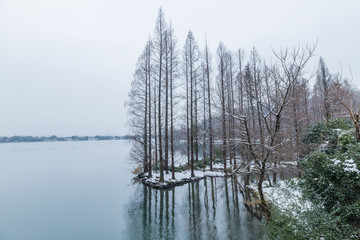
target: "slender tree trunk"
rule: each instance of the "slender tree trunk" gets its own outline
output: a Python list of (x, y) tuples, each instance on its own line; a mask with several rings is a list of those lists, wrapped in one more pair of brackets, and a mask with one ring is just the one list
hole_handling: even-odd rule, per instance
[(158, 161), (158, 144), (157, 127), (157, 97), (157, 93), (155, 83), (154, 86), (154, 122), (155, 144), (155, 164), (156, 170), (157, 172), (159, 168)]
[(173, 57), (173, 51), (174, 53), (172, 38), (173, 40), (172, 33), (171, 35), (170, 42), (170, 46), (171, 50), (170, 55), (171, 62), (170, 63), (170, 141), (171, 155), (172, 179), (175, 179), (174, 157), (174, 129), (173, 108), (173, 76), (174, 78), (173, 71), (174, 71), (173, 66), (174, 62)]
[(222, 113), (222, 153), (224, 168), (224, 173), (227, 174), (226, 150), (226, 128), (225, 109), (225, 95), (224, 70), (224, 66), (223, 59), (221, 59), (220, 62), (220, 68), (221, 94)]
[(209, 154), (210, 170), (213, 171), (213, 164), (214, 160), (213, 151), (213, 133), (212, 124), (211, 105), (211, 96), (210, 89), (211, 91), (210, 78), (210, 67), (209, 56), (208, 47), (206, 43), (205, 55), (206, 63), (206, 70), (207, 86), (208, 106), (208, 112), (209, 132)]
[(159, 149), (160, 167), (160, 182), (164, 182), (164, 174), (163, 170), (164, 164), (162, 153), (162, 133), (161, 114), (161, 81), (162, 63), (162, 57), (161, 55), (160, 62), (159, 84), (158, 95), (158, 126), (159, 144)]
[[(227, 97), (226, 112), (229, 114), (227, 115), (231, 114), (231, 95), (230, 84), (231, 86), (230, 77), (230, 71), (231, 71), (230, 67), (230, 63), (227, 63), (229, 68), (228, 72), (226, 74), (226, 90), (225, 94)], [(229, 159), (229, 163), (231, 167), (233, 165), (232, 156), (232, 149), (231, 130), (232, 132), (231, 125), (231, 116), (228, 116), (227, 119), (227, 135), (228, 143)], [(230, 56), (228, 56), (228, 61), (230, 61)]]
[(191, 163), (190, 158), (190, 129), (189, 106), (189, 85), (188, 70), (188, 66), (187, 57), (185, 62), (186, 66), (185, 67), (186, 71), (185, 76), (186, 74), (186, 123), (187, 141), (187, 159), (188, 165), (189, 167)]
[(159, 149), (160, 169), (160, 182), (164, 182), (164, 174), (163, 169), (164, 165), (162, 149), (162, 143), (163, 145), (162, 138), (162, 132), (161, 113), (161, 92), (162, 72), (162, 62), (163, 58), (162, 49), (162, 43), (163, 39), (161, 37), (160, 44), (160, 48), (161, 50), (159, 58), (160, 63), (159, 64), (159, 70), (158, 89), (158, 129), (159, 145)]
[(197, 99), (196, 92), (196, 86), (198, 66), (197, 63), (199, 60), (199, 54), (197, 45), (191, 31), (189, 31), (185, 44), (184, 51), (185, 63), (188, 63), (186, 70), (188, 74), (187, 78), (190, 83), (190, 103), (189, 101), (190, 107), (190, 145), (191, 173), (192, 178), (195, 176), (194, 171), (194, 156), (195, 152), (194, 145), (195, 141), (197, 141), (196, 137), (197, 113), (197, 108), (196, 104)]
[(235, 169), (237, 167), (236, 158), (235, 138), (235, 120), (233, 116), (235, 116), (235, 102), (234, 97), (233, 78), (233, 71), (231, 66), (230, 79), (231, 101), (231, 110), (232, 116), (230, 117), (231, 121), (231, 130), (230, 134), (231, 142), (231, 149), (232, 157)]
[(193, 86), (193, 80), (192, 71), (191, 55), (191, 51), (190, 53), (190, 148), (191, 166), (191, 177), (192, 177), (196, 176), (194, 174), (194, 119), (193, 121), (194, 116), (193, 111), (193, 91), (194, 93)]
[(299, 129), (298, 118), (297, 105), (298, 99), (296, 95), (297, 87), (296, 83), (293, 87), (293, 95), (292, 93), (293, 101), (293, 119), (294, 127), (295, 137), (295, 141), (296, 161), (298, 160), (299, 148)]
[(165, 134), (164, 138), (165, 144), (164, 143), (165, 158), (165, 162), (164, 160), (166, 174), (170, 173), (169, 172), (168, 170), (169, 160), (168, 162), (169, 156), (169, 138), (168, 134), (169, 130), (168, 127), (169, 117), (168, 110), (169, 96), (168, 92), (169, 88), (169, 60), (168, 51), (169, 47), (168, 40), (169, 42), (168, 34), (168, 32), (165, 36), (164, 49), (165, 47), (165, 120)]
[(206, 158), (206, 147), (207, 149), (206, 140), (206, 133), (207, 129), (206, 120), (206, 85), (206, 80), (204, 75), (203, 77), (203, 85), (202, 83), (203, 91), (203, 144), (202, 148), (203, 156), (203, 162), (204, 166), (203, 168), (205, 169), (207, 163)]
[(198, 164), (199, 160), (199, 141), (198, 124), (198, 88), (197, 86), (198, 80), (199, 79), (195, 78), (194, 95), (195, 95), (194, 104), (194, 109), (195, 107), (194, 113), (195, 117), (194, 124), (195, 142), (195, 160)]
[(149, 147), (148, 152), (149, 150), (148, 173), (148, 177), (151, 178), (152, 176), (152, 137), (151, 114), (152, 109), (151, 108), (151, 67), (151, 47), (149, 44), (148, 55), (148, 73), (149, 71), (148, 78), (148, 90), (149, 100), (148, 98), (149, 106), (149, 112), (148, 116), (149, 128), (148, 126), (149, 132)]
[(143, 166), (144, 172), (148, 172), (148, 134), (147, 136), (148, 128), (147, 130), (148, 124), (148, 68), (147, 70), (148, 60), (146, 55), (145, 57), (145, 99), (145, 104), (144, 123), (144, 137), (143, 135), (144, 143), (144, 155)]

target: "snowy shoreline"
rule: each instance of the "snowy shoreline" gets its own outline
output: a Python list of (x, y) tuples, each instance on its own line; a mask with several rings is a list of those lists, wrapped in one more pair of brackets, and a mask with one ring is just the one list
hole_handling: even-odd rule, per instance
[[(212, 172), (208, 166), (203, 170), (194, 170), (195, 177), (191, 177), (191, 173), (190, 169), (179, 172), (175, 172), (175, 179), (173, 179), (170, 171), (167, 175), (164, 171), (164, 182), (160, 182), (160, 172), (153, 172), (151, 179), (147, 177), (147, 173), (140, 173), (134, 178), (140, 181), (144, 184), (152, 187), (156, 189), (165, 189), (183, 185), (187, 183), (194, 182), (204, 179), (206, 177), (225, 177), (230, 176), (233, 174), (226, 175), (223, 171), (223, 163), (214, 163), (213, 166), (213, 170)], [(276, 167), (278, 168), (286, 168), (288, 169), (297, 168), (297, 162), (283, 162)], [(228, 159), (227, 162), (228, 166), (231, 166), (230, 162)], [(231, 168), (230, 173), (235, 169)], [(251, 164), (250, 169), (254, 168)], [(182, 166), (181, 164), (176, 166)], [(240, 170), (238, 173), (242, 173)]]
[(153, 177), (149, 178), (143, 174), (141, 174), (137, 175), (136, 179), (141, 180), (142, 183), (148, 186), (150, 186), (156, 189), (165, 189), (172, 188), (174, 187), (183, 185), (187, 183), (200, 181), (201, 180), (207, 177), (226, 177), (225, 173), (222, 172), (205, 170), (206, 171), (195, 170), (194, 173), (195, 177), (191, 177), (191, 173), (190, 169), (182, 172), (175, 172), (175, 179), (172, 179), (172, 177), (171, 173), (168, 174), (164, 173), (164, 182), (160, 182), (160, 173), (153, 173)]

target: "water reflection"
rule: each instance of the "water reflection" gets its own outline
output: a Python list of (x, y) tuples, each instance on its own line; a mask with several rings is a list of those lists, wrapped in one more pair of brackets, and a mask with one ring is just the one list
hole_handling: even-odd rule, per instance
[(207, 178), (201, 181), (188, 184), (168, 190), (156, 190), (141, 184), (137, 184), (137, 189), (130, 202), (125, 207), (128, 209), (126, 218), (128, 219), (127, 231), (124, 232), (124, 239), (264, 239), (262, 223), (246, 209), (250, 207), (246, 204), (244, 189), (239, 183), (238, 178)]

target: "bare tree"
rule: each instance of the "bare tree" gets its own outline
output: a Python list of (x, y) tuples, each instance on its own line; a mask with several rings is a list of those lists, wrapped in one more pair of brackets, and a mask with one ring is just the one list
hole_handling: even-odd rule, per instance
[(324, 119), (328, 122), (330, 120), (331, 116), (331, 112), (329, 99), (330, 87), (332, 79), (331, 75), (322, 57), (320, 57), (317, 74), (316, 81), (317, 89), (317, 93), (319, 96), (321, 102), (322, 115)]
[[(150, 65), (150, 61), (149, 54), (151, 43), (148, 41), (142, 54), (139, 58), (137, 63), (131, 90), (129, 93), (129, 100), (126, 104), (128, 107), (128, 112), (130, 116), (128, 123), (130, 125), (133, 135), (133, 145), (140, 145), (143, 147), (135, 146), (133, 152), (134, 160), (140, 161), (141, 158), (143, 170), (144, 172), (148, 172), (149, 162), (149, 157), (148, 153), (149, 147), (149, 141), (148, 134), (149, 130), (148, 126), (149, 114), (150, 111), (149, 106), (149, 95)], [(135, 151), (138, 155), (136, 156)]]
[[(206, 43), (204, 55), (204, 65), (203, 63), (204, 68), (203, 69), (205, 73), (206, 82), (207, 86), (206, 85), (207, 97), (208, 118), (209, 134), (209, 158), (210, 168), (211, 172), (213, 170), (214, 154), (213, 155), (214, 149), (214, 142), (212, 118), (211, 103), (211, 81), (210, 77), (211, 73), (211, 56), (209, 52), (207, 42)], [(205, 122), (204, 125), (206, 125)]]
[(222, 129), (222, 154), (224, 169), (224, 173), (227, 174), (227, 151), (226, 130), (226, 119), (225, 92), (225, 63), (226, 51), (225, 47), (223, 43), (220, 43), (217, 50), (218, 64), (218, 81), (219, 93), (221, 105), (221, 109)]
[[(263, 87), (262, 96), (257, 95), (252, 92), (247, 94), (254, 100), (253, 108), (260, 116), (264, 125), (266, 135), (262, 143), (261, 136), (258, 131), (249, 131), (248, 124), (248, 119), (245, 115), (237, 117), (244, 123), (246, 131), (247, 139), (246, 143), (249, 147), (250, 154), (253, 159), (259, 174), (258, 189), (262, 204), (266, 206), (262, 188), (263, 183), (266, 178), (269, 165), (274, 155), (278, 149), (286, 139), (282, 138), (282, 129), (281, 125), (284, 118), (284, 114), (292, 100), (292, 89), (297, 80), (303, 77), (306, 65), (313, 55), (316, 45), (303, 44), (305, 45), (295, 47), (290, 51), (287, 49), (274, 52), (277, 61), (269, 68), (271, 73), (272, 83), (257, 85), (258, 90)], [(268, 92), (272, 95), (269, 97), (265, 96)], [(270, 116), (272, 116), (272, 124), (270, 121)]]
[(356, 91), (355, 90), (346, 80), (342, 80), (341, 75), (340, 75), (336, 77), (333, 87), (331, 90), (332, 93), (340, 104), (346, 109), (347, 113), (355, 128), (357, 142), (360, 142), (360, 123), (359, 119), (360, 105), (360, 93)]
[(170, 145), (171, 159), (171, 163), (172, 179), (175, 179), (174, 153), (174, 107), (175, 103), (174, 101), (175, 97), (174, 93), (176, 86), (175, 81), (178, 76), (179, 60), (179, 53), (177, 47), (177, 42), (175, 38), (171, 24), (168, 30), (167, 38), (169, 50), (169, 80), (170, 102)]
[(200, 63), (200, 53), (197, 44), (193, 35), (191, 31), (189, 31), (185, 44), (183, 52), (183, 56), (185, 64), (185, 77), (187, 81), (187, 98), (190, 94), (189, 103), (188, 101), (187, 105), (190, 109), (190, 113), (188, 113), (189, 124), (190, 130), (189, 129), (190, 135), (190, 158), (191, 172), (191, 176), (194, 177), (194, 157), (195, 151), (194, 147), (195, 143), (196, 126), (196, 122), (197, 116), (195, 116), (196, 112), (196, 86), (198, 79)]
[(146, 46), (146, 56), (147, 62), (146, 60), (147, 81), (147, 85), (148, 101), (147, 99), (148, 105), (148, 126), (149, 124), (148, 131), (148, 177), (151, 178), (152, 176), (152, 125), (151, 110), (152, 112), (151, 103), (151, 43), (152, 45), (151, 40), (149, 40)]
[(157, 67), (157, 72), (156, 70), (158, 85), (158, 100), (157, 104), (158, 110), (157, 115), (158, 113), (158, 137), (159, 141), (158, 145), (159, 149), (160, 169), (160, 182), (164, 182), (164, 162), (163, 155), (162, 122), (162, 115), (161, 113), (162, 109), (161, 105), (162, 101), (162, 83), (164, 80), (163, 71), (164, 65), (163, 67), (164, 53), (164, 40), (166, 33), (166, 24), (164, 14), (161, 7), (159, 10), (154, 33), (153, 47), (153, 51), (154, 61)]

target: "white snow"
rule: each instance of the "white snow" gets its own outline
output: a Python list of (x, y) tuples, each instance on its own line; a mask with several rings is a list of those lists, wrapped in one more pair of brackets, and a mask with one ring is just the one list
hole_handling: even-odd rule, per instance
[(176, 167), (180, 166), (184, 166), (187, 162), (187, 155), (179, 154), (175, 156), (174, 165)]
[(335, 158), (331, 160), (335, 166), (339, 166), (340, 165), (345, 172), (351, 172), (360, 173), (360, 170), (358, 169), (356, 164), (353, 159), (347, 159), (343, 162)]
[(329, 141), (325, 141), (324, 143), (319, 146), (319, 150), (323, 150), (322, 151), (326, 150), (329, 143)]
[(282, 165), (297, 166), (298, 166), (297, 162), (291, 161), (283, 161), (279, 163)]
[(342, 162), (340, 161), (339, 160), (335, 158), (336, 159), (332, 159), (333, 162), (336, 167), (338, 165)]
[(204, 176), (215, 177), (224, 177), (225, 175), (226, 174), (222, 172), (212, 171), (205, 171), (204, 174)]
[[(190, 169), (182, 172), (175, 172), (175, 179), (176, 180), (172, 179), (172, 175), (170, 171), (169, 174), (164, 173), (164, 183), (166, 186), (167, 182), (170, 182), (175, 183), (179, 181), (189, 179), (202, 178), (206, 176), (211, 177), (223, 177), (226, 175), (222, 172), (214, 171), (206, 171), (194, 170), (194, 173), (195, 177), (193, 178), (191, 177), (191, 173)], [(155, 183), (153, 184), (159, 183), (160, 175), (159, 171), (158, 173), (153, 173), (153, 174), (152, 178), (149, 178), (145, 181), (148, 183)]]
[[(265, 199), (275, 205), (285, 214), (290, 214), (296, 216), (299, 211), (302, 212), (312, 210), (313, 206), (309, 200), (304, 200), (301, 188), (298, 185), (298, 181), (295, 177), (294, 179), (283, 181), (278, 181), (274, 186), (270, 187), (268, 183), (264, 181), (263, 187), (263, 191)], [(249, 186), (256, 191), (258, 186), (254, 185)]]
[(347, 159), (349, 160), (344, 160), (346, 161), (342, 164), (346, 167), (344, 167), (344, 171), (349, 172), (353, 172), (360, 173), (359, 169), (358, 169), (356, 164), (355, 163), (353, 159)]

